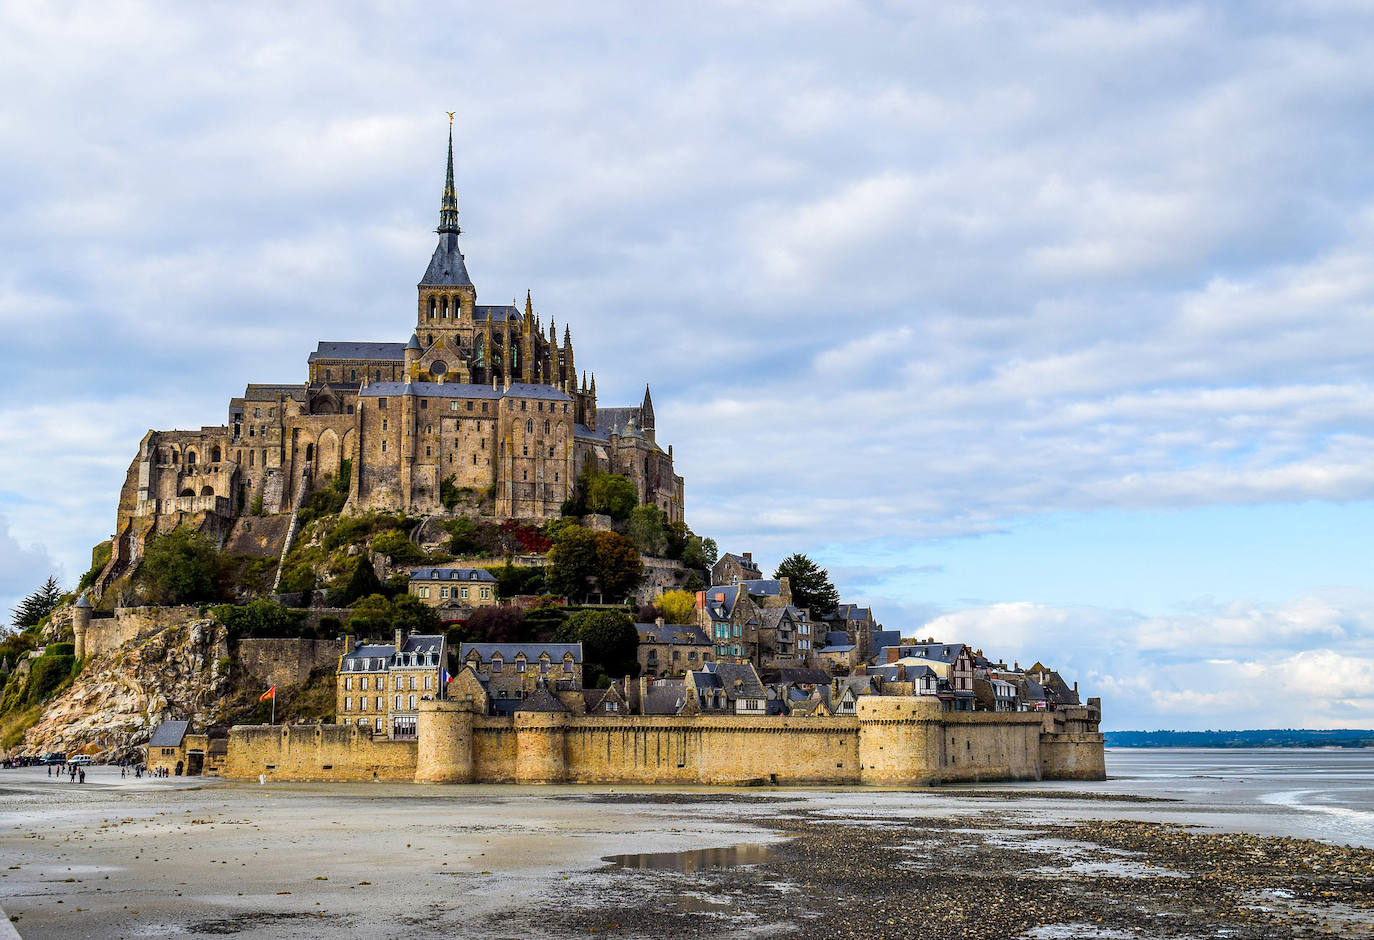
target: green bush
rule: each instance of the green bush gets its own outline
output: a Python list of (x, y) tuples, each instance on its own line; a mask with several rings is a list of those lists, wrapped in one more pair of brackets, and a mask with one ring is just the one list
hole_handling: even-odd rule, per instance
[(272, 601), (261, 599), (242, 606), (223, 604), (212, 608), (212, 613), (223, 623), (233, 638), (252, 637), (300, 637), (307, 631), (313, 636), (313, 630), (303, 631), (304, 612), (287, 608)]
[(33, 661), (25, 695), (25, 704), (36, 704), (47, 699), (72, 677), (76, 668), (76, 658), (72, 655), (45, 655)]
[(279, 586), (281, 591), (288, 593), (304, 593), (314, 591), (317, 586), (317, 578), (314, 571), (308, 564), (299, 563), (288, 566), (283, 572)]
[(220, 596), (219, 583), (222, 565), (216, 546), (208, 536), (180, 526), (174, 531), (150, 539), (136, 577), (137, 582), (147, 591), (150, 600), (162, 604), (181, 604), (216, 600)]
[(461, 491), (455, 482), (455, 477), (452, 475), (441, 480), (440, 487), (440, 502), (447, 510), (452, 511), (459, 501), (461, 497)]
[(55, 642), (47, 645), (44, 652), (43, 656), (74, 656), (75, 652), (75, 648), (74, 643), (64, 642)]
[(405, 532), (398, 529), (391, 529), (375, 537), (370, 544), (373, 551), (390, 557), (393, 563), (402, 564), (414, 564), (423, 561), (425, 557), (424, 552), (409, 540)]

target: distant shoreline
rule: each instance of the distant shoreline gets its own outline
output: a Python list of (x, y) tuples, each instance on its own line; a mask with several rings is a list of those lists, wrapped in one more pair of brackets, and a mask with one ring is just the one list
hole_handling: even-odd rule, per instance
[(1359, 729), (1310, 730), (1306, 729), (1261, 729), (1233, 731), (1127, 731), (1104, 732), (1105, 746), (1109, 748), (1202, 748), (1225, 749), (1265, 748), (1302, 749), (1306, 748), (1353, 749), (1374, 748), (1374, 730)]

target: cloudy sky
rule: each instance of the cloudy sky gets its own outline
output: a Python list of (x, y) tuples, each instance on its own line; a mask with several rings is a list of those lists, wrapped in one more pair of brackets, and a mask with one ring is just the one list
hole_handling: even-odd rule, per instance
[(1374, 7), (1357, 1), (1216, 4), (720, 2), (456, 5), (0, 3), (0, 541), (0, 601), (6, 609), (50, 571), (73, 584), (113, 525), (117, 490), (144, 430), (220, 424), (245, 381), (300, 382), (317, 339), (404, 340), (435, 235), (446, 117), (454, 110), (465, 253), (482, 302), (499, 303), (530, 290), (543, 317), (572, 324), (579, 364), (595, 369), (602, 403), (632, 403), (652, 381), (661, 442), (674, 444), (694, 529), (768, 562), (802, 549), (828, 566), (847, 599), (872, 601), (885, 625), (1056, 665), (1105, 702), (1108, 728), (1374, 727), (1374, 376), (1374, 124)]

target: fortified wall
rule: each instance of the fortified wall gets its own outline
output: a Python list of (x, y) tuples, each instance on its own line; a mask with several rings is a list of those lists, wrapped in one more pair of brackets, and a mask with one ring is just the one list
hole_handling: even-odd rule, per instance
[(231, 730), (225, 776), (255, 780), (261, 773), (278, 780), (410, 780), (440, 783), (739, 784), (910, 785), (1002, 780), (1105, 779), (1103, 744), (1094, 708), (1070, 709), (1068, 714), (943, 712), (936, 701), (919, 697), (865, 696), (858, 701), (856, 717), (591, 717), (523, 711), (510, 718), (479, 715), (460, 702), (422, 702), (416, 741), (388, 741), (356, 726), (235, 727)]

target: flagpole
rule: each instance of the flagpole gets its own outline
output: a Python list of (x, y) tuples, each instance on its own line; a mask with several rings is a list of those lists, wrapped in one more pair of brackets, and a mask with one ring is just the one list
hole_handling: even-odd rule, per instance
[(271, 709), (271, 719), (270, 724), (275, 725), (275, 690), (273, 692), (271, 700), (272, 704)]

